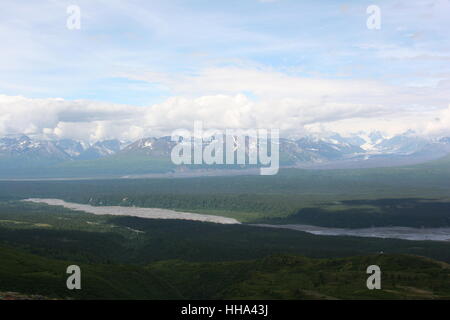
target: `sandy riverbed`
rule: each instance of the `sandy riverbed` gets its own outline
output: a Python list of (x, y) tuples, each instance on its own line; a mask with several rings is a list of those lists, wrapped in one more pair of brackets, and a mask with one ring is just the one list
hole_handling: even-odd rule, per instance
[(186, 220), (199, 221), (223, 224), (239, 224), (240, 222), (235, 219), (219, 216), (199, 214), (184, 212), (180, 212), (166, 209), (133, 207), (115, 206), (93, 206), (85, 204), (81, 204), (68, 202), (58, 199), (48, 199), (35, 198), (23, 200), (25, 201), (37, 203), (42, 203), (50, 205), (62, 206), (72, 210), (82, 211), (93, 214), (100, 215), (130, 216), (153, 219), (173, 219)]

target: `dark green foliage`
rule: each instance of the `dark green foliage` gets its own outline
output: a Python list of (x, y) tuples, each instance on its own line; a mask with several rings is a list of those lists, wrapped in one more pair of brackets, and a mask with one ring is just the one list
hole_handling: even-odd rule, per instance
[[(350, 179), (352, 171), (348, 171), (346, 175), (338, 171), (331, 171), (327, 178), (321, 170), (316, 173), (297, 171), (288, 176), (288, 170), (276, 177), (251, 176), (178, 179), (95, 180), (67, 181), (16, 181), (0, 182), (0, 199), (21, 199), (30, 197), (63, 199), (70, 202), (85, 203), (93, 205), (113, 205), (164, 208), (232, 217), (244, 222), (297, 223), (353, 228), (360, 227), (383, 226), (439, 227), (450, 226), (450, 204), (447, 190), (435, 188), (418, 193), (418, 188), (404, 187), (393, 192), (392, 187), (401, 182), (394, 181), (390, 187), (378, 189), (372, 178), (365, 176), (360, 179)], [(311, 178), (308, 186), (306, 178)]]
[[(338, 298), (351, 299), (446, 299), (450, 298), (450, 270), (448, 265), (419, 257), (399, 255), (377, 255), (356, 257), (341, 259), (324, 259), (318, 260), (289, 255), (277, 255), (253, 261), (191, 263), (179, 261), (162, 261), (143, 266), (108, 264), (80, 264), (82, 279), (82, 289), (70, 291), (66, 287), (66, 268), (75, 262), (48, 259), (24, 253), (14, 249), (0, 246), (0, 291), (12, 291), (28, 294), (39, 294), (49, 298), (76, 299), (334, 299)], [(379, 265), (382, 270), (382, 290), (368, 290), (366, 286), (366, 267), (374, 264)]]
[[(96, 216), (52, 206), (14, 201), (30, 197), (55, 198), (95, 205), (114, 205), (170, 208), (236, 217), (245, 222), (265, 221), (272, 223), (307, 223), (329, 226), (354, 227), (396, 225), (415, 226), (449, 226), (450, 207), (447, 201), (450, 184), (450, 172), (438, 167), (319, 171), (283, 170), (278, 176), (270, 177), (255, 176), (171, 179), (0, 182), (0, 276), (0, 291), (16, 291), (62, 298), (146, 298), (150, 299), (185, 298), (261, 298), (284, 299), (319, 298), (449, 298), (448, 265), (423, 258), (400, 255), (407, 253), (450, 262), (450, 243), (442, 242), (346, 237), (317, 236), (297, 231), (263, 228), (245, 225), (224, 225), (187, 221), (142, 219), (131, 217)], [(86, 277), (82, 292), (68, 292), (65, 288), (65, 269), (68, 264), (80, 264)], [(379, 264), (383, 269), (382, 291), (369, 291), (365, 286), (365, 268), (371, 264)]]
[(411, 253), (450, 262), (450, 243), (442, 242), (349, 237), (319, 236), (297, 231), (257, 227), (244, 225), (224, 225), (200, 222), (173, 220), (156, 220), (131, 217), (117, 217), (97, 216), (69, 210), (57, 207), (19, 202), (11, 202), (0, 205), (0, 242), (20, 247), (30, 252), (53, 258), (69, 260), (74, 259), (85, 262), (108, 262), (144, 264), (161, 260), (177, 259), (189, 261), (222, 261), (256, 259), (279, 253), (299, 254), (310, 257), (341, 257), (382, 252), (391, 253)]
[(153, 275), (143, 267), (119, 265), (79, 264), (82, 271), (82, 290), (71, 291), (67, 289), (66, 284), (67, 275), (66, 270), (68, 266), (75, 263), (71, 261), (62, 261), (49, 259), (21, 252), (17, 250), (0, 246), (0, 291), (9, 291), (30, 294), (37, 294), (53, 298), (92, 299), (157, 299), (180, 298), (172, 288)]
[(305, 208), (300, 210), (296, 213), (287, 217), (277, 218), (261, 219), (260, 222), (265, 222), (279, 224), (307, 224), (328, 227), (355, 228), (391, 226), (403, 226), (420, 228), (423, 227), (446, 227), (450, 226), (450, 202), (444, 202), (421, 199), (379, 199), (377, 200), (363, 200), (341, 201), (345, 208), (338, 210), (330, 210), (326, 206), (313, 208)]

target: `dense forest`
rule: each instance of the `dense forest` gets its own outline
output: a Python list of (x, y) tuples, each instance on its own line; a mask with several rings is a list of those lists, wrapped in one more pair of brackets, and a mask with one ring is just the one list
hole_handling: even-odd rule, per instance
[[(338, 259), (313, 259), (290, 255), (276, 255), (256, 260), (221, 262), (185, 262), (176, 260), (155, 262), (147, 265), (89, 264), (80, 263), (83, 276), (82, 290), (68, 291), (65, 286), (66, 275), (65, 269), (75, 261), (55, 260), (28, 254), (16, 249), (0, 246), (0, 298), (3, 292), (19, 292), (30, 295), (36, 294), (48, 299), (251, 299), (446, 299), (450, 298), (450, 270), (448, 265), (431, 260), (414, 256), (396, 255), (375, 255)], [(377, 264), (383, 269), (383, 290), (367, 290), (365, 266)]]
[[(449, 298), (448, 267), (450, 260), (450, 242), (416, 241), (338, 236), (319, 236), (297, 231), (256, 227), (248, 224), (264, 222), (274, 224), (298, 223), (350, 228), (397, 225), (415, 227), (449, 227), (448, 174), (431, 168), (428, 177), (405, 174), (401, 169), (375, 170), (323, 171), (284, 170), (275, 177), (249, 176), (173, 179), (124, 179), (56, 181), (0, 181), (0, 257), (4, 262), (0, 268), (0, 292), (15, 291), (25, 294), (37, 294), (52, 298), (88, 298), (185, 299), (263, 298), (284, 299), (324, 298)], [(30, 197), (41, 198), (55, 198), (98, 206), (108, 205), (154, 207), (221, 215), (236, 218), (245, 223), (240, 225), (224, 225), (192, 221), (143, 219), (134, 217), (98, 216), (59, 207), (20, 201)], [(81, 265), (86, 276), (85, 285), (90, 289), (80, 292), (68, 292), (65, 287), (65, 267), (69, 264)], [(366, 273), (363, 268), (368, 263), (383, 264), (385, 291), (371, 292), (365, 286)]]
[(225, 225), (202, 222), (174, 220), (159, 220), (130, 217), (97, 216), (53, 206), (12, 201), (0, 205), (0, 242), (20, 248), (28, 252), (52, 258), (68, 260), (74, 259), (85, 262), (100, 263), (112, 262), (144, 264), (161, 260), (181, 259), (187, 261), (220, 261), (257, 259), (278, 253), (297, 254), (313, 258), (342, 257), (383, 252), (388, 253), (406, 253), (425, 256), (443, 261), (450, 262), (450, 243), (431, 241), (412, 241), (392, 239), (365, 238), (342, 236), (319, 236), (297, 231), (265, 228), (243, 225)]
[(245, 223), (257, 223), (286, 224), (290, 223), (309, 224), (331, 227), (342, 227), (351, 228), (381, 226), (438, 227), (449, 226), (450, 198), (447, 191), (450, 187), (450, 176), (440, 175), (433, 171), (429, 177), (420, 184), (416, 181), (419, 177), (405, 175), (401, 169), (385, 168), (386, 169), (318, 171), (286, 170), (274, 177), (260, 176), (212, 177), (173, 179), (121, 179), (99, 180), (47, 181), (0, 181), (0, 200), (18, 200), (28, 198), (57, 198), (72, 202), (90, 204), (96, 206), (104, 205), (150, 207), (170, 209), (231, 217)]
[[(450, 298), (449, 265), (419, 256), (426, 256), (450, 263), (450, 243), (443, 242), (344, 237), (323, 237), (295, 231), (259, 228), (245, 225), (224, 225), (189, 221), (144, 219), (132, 217), (97, 216), (48, 205), (9, 201), (0, 204), (0, 295), (15, 292), (47, 298), (68, 299), (285, 299), (359, 299)], [(374, 263), (383, 268), (383, 291), (369, 291), (365, 286), (365, 268)], [(65, 288), (66, 267), (73, 264), (81, 265), (83, 277), (83, 291), (70, 291)]]

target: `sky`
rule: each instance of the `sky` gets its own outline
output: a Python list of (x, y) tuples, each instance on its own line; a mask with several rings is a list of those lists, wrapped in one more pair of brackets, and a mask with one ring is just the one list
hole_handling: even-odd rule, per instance
[[(433, 137), (450, 135), (450, 0), (360, 0), (356, 1), (336, 0), (309, 1), (293, 0), (167, 0), (163, 1), (117, 0), (34, 0), (11, 1), (2, 0), (0, 14), (0, 135), (25, 134), (47, 138), (71, 138), (88, 141), (111, 139), (134, 140), (142, 137), (166, 135), (177, 129), (193, 127), (194, 121), (203, 121), (206, 128), (276, 128), (288, 137), (335, 132), (346, 135), (362, 131), (381, 131), (391, 135), (411, 130), (418, 134)], [(367, 8), (375, 4), (380, 10), (380, 29), (368, 28), (367, 21), (374, 13)], [(68, 6), (77, 6), (80, 11), (80, 28), (68, 29), (68, 21), (73, 15)]]

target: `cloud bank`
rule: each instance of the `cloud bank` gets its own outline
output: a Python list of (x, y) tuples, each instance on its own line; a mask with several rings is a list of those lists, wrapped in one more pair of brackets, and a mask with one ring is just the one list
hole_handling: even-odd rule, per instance
[(71, 138), (93, 142), (108, 139), (134, 140), (142, 137), (168, 135), (174, 130), (181, 128), (192, 128), (194, 121), (203, 121), (206, 128), (279, 128), (283, 136), (300, 136), (313, 132), (335, 131), (345, 135), (359, 131), (381, 130), (393, 135), (412, 129), (423, 135), (445, 135), (450, 134), (449, 83), (441, 82), (436, 87), (397, 87), (370, 80), (321, 79), (293, 76), (270, 70), (243, 68), (208, 68), (197, 74), (174, 76), (148, 73), (127, 75), (137, 80), (158, 82), (178, 94), (160, 103), (146, 106), (135, 106), (83, 100), (67, 100), (59, 98), (45, 99), (34, 99), (17, 96), (0, 95), (0, 135), (23, 133), (51, 138)]

